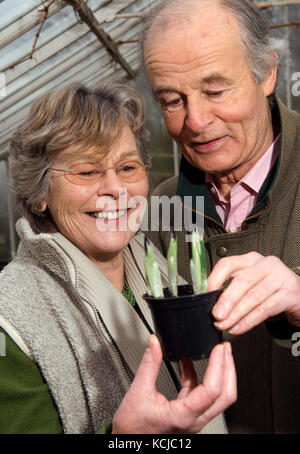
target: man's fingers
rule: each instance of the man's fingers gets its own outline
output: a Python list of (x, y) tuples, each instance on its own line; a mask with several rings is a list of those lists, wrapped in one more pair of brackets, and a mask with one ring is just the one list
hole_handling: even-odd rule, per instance
[(255, 252), (251, 252), (251, 253), (223, 258), (219, 260), (217, 264), (214, 267), (208, 278), (208, 291), (212, 291), (221, 288), (224, 283), (231, 277), (239, 271), (243, 269), (252, 265), (262, 258), (262, 256)]
[(156, 336), (151, 334), (148, 341), (148, 346), (144, 354), (141, 362), (137, 371), (133, 382), (131, 386), (133, 392), (146, 394), (153, 391), (155, 387), (156, 380), (158, 375), (162, 360), (162, 352), (160, 344)]
[(248, 314), (240, 320), (235, 324), (230, 323), (230, 326), (229, 330), (231, 334), (243, 334), (264, 321), (269, 318), (275, 316), (285, 311), (286, 306), (286, 302), (289, 296), (283, 291), (277, 291), (273, 295), (256, 307)]
[[(241, 320), (266, 301), (281, 288), (281, 279), (274, 280), (274, 277), (270, 275), (262, 278), (262, 280), (256, 283), (251, 284), (250, 280), (246, 281), (237, 277), (232, 281), (232, 290), (222, 299), (220, 298), (218, 302), (214, 307), (212, 312), (214, 317), (219, 322), (215, 325), (220, 329), (228, 329)], [(258, 275), (254, 277), (258, 279)]]

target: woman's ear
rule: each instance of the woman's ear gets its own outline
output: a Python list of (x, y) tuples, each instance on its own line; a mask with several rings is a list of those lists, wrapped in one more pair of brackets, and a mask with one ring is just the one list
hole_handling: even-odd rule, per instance
[(43, 213), (41, 212), (43, 212), (47, 209), (47, 205), (46, 201), (42, 201), (39, 208), (39, 212)]

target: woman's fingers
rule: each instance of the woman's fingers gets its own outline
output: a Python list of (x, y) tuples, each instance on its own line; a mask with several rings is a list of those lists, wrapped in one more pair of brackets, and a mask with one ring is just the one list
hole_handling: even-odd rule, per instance
[(197, 385), (197, 375), (194, 368), (191, 358), (184, 358), (180, 361), (181, 377), (181, 389), (178, 395), (178, 399), (182, 399), (186, 397), (192, 389), (196, 387)]
[(112, 433), (116, 434), (137, 433), (156, 433), (161, 425), (158, 415), (157, 406), (166, 400), (165, 398), (157, 399), (158, 394), (155, 387), (155, 384), (162, 360), (162, 351), (158, 340), (155, 335), (150, 335), (148, 342), (148, 346), (144, 354), (134, 379), (130, 387), (113, 418), (113, 428)]
[(236, 375), (234, 363), (231, 351), (230, 343), (226, 343), (221, 346), (217, 346), (212, 352), (207, 370), (204, 377), (203, 383), (192, 391), (184, 402), (189, 414), (184, 416), (188, 423), (188, 429), (190, 433), (199, 433), (205, 425), (221, 413), (237, 399), (237, 392)]
[(224, 344), (218, 344), (212, 351), (210, 355), (207, 368), (202, 383), (192, 390), (186, 398), (185, 401), (185, 406), (190, 412), (196, 416), (199, 416), (210, 407), (219, 396), (222, 389), (225, 347)]
[(143, 394), (143, 398), (145, 398), (145, 395), (154, 391), (155, 389), (155, 385), (161, 364), (162, 360), (162, 352), (160, 344), (158, 338), (152, 334), (149, 338), (148, 342), (148, 346), (144, 354), (141, 362), (137, 371), (131, 387), (132, 392), (136, 393), (136, 395)]
[(237, 400), (237, 382), (235, 366), (230, 343), (226, 342), (224, 346), (224, 352), (223, 375), (223, 379), (221, 387), (221, 391), (218, 396), (214, 402), (202, 416), (202, 420), (204, 420), (204, 423), (211, 420), (226, 409)]
[(113, 433), (197, 433), (213, 418), (233, 402), (236, 397), (236, 384), (234, 364), (230, 351), (227, 344), (217, 345), (211, 352), (204, 378), (203, 383), (197, 386), (196, 374), (190, 359), (184, 359), (181, 363), (183, 388), (176, 400), (169, 401), (161, 394), (156, 391), (155, 384), (162, 358), (162, 352), (156, 336), (151, 336), (148, 346), (134, 380), (114, 417)]

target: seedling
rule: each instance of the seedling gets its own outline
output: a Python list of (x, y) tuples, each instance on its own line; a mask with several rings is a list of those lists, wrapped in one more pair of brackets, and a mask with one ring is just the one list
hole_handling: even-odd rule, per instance
[[(205, 254), (204, 243), (203, 236), (200, 236), (196, 228), (192, 233), (190, 269), (194, 294), (199, 294), (207, 292), (207, 276)], [(148, 296), (159, 297), (163, 297), (163, 289), (159, 267), (155, 258), (154, 252), (149, 241), (145, 235), (145, 250), (146, 252), (144, 262), (148, 291)], [(172, 296), (178, 296), (178, 283), (177, 260), (177, 241), (175, 233), (172, 232), (169, 245), (167, 257), (168, 271), (169, 291)]]
[(169, 290), (171, 295), (174, 296), (178, 296), (178, 283), (177, 260), (177, 241), (175, 232), (172, 231), (167, 257), (168, 267), (168, 272)]
[(147, 283), (148, 291), (149, 296), (159, 297), (163, 297), (163, 291), (161, 277), (159, 267), (155, 258), (153, 250), (149, 241), (145, 235), (145, 250), (146, 252), (144, 260), (144, 264)]

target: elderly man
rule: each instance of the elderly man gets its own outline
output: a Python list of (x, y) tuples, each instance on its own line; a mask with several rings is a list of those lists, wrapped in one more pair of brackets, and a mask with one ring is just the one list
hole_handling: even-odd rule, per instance
[[(179, 177), (164, 182), (155, 191), (156, 195), (181, 196), (204, 196), (204, 234), (208, 264), (212, 271), (209, 277), (209, 290), (219, 288), (227, 279), (233, 278), (213, 309), (217, 327), (224, 332), (224, 338), (231, 338), (238, 376), (238, 401), (226, 412), (229, 431), (233, 433), (294, 433), (300, 431), (300, 366), (295, 349), (287, 348), (282, 339), (291, 340), (292, 333), (300, 331), (300, 253), (299, 242), (300, 198), (299, 185), (300, 115), (288, 110), (274, 94), (278, 61), (278, 42), (269, 36), (265, 21), (258, 10), (250, 0), (170, 0), (161, 4), (158, 10), (147, 19), (142, 36), (142, 46), (145, 68), (155, 96), (160, 103), (167, 130), (183, 151)], [(178, 234), (179, 248), (179, 272), (189, 281), (188, 264), (188, 245), (185, 241), (185, 231)], [(150, 233), (151, 238), (166, 255), (170, 234), (162, 230)], [(187, 210), (196, 208), (184, 206)]]

